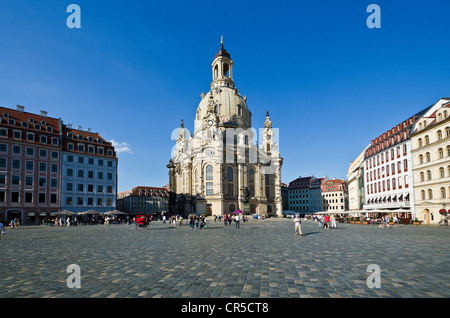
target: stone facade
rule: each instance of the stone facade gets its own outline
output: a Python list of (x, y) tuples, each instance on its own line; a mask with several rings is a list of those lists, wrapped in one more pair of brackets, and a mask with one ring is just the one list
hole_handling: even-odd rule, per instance
[(233, 61), (222, 45), (215, 56), (212, 64), (213, 80), (210, 86), (211, 90), (207, 94), (203, 93), (195, 115), (194, 133), (190, 133), (184, 126), (183, 120), (177, 132), (176, 144), (168, 165), (170, 193), (169, 213), (186, 216), (192, 213), (211, 215), (219, 215), (241, 210), (247, 214), (259, 214), (269, 216), (282, 216), (281, 171), (282, 161), (278, 149), (278, 132), (272, 126), (268, 110), (264, 126), (257, 132), (251, 125), (251, 113), (247, 105), (247, 98), (240, 94), (233, 81)]

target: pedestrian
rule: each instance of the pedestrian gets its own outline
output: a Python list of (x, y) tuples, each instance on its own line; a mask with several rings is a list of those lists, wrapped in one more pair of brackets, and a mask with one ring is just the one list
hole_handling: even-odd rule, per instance
[(325, 228), (329, 229), (329, 219), (330, 219), (329, 215), (325, 215), (324, 219), (324, 223), (323, 228)]
[(163, 215), (163, 224), (166, 224), (166, 217), (167, 216)]
[(337, 229), (336, 228), (336, 217), (333, 215), (331, 219), (331, 228)]
[(235, 219), (236, 228), (240, 228), (239, 221), (240, 221), (239, 218), (239, 214), (236, 214)]
[(4, 226), (1, 220), (0, 221), (0, 241), (5, 233), (4, 228)]
[(295, 234), (297, 237), (298, 233), (300, 236), (304, 236), (303, 235), (301, 228), (301, 221), (299, 215), (297, 214), (293, 221), (294, 221), (295, 229)]
[(394, 223), (394, 227), (397, 227), (398, 225), (398, 220), (397, 216), (394, 216), (393, 219)]

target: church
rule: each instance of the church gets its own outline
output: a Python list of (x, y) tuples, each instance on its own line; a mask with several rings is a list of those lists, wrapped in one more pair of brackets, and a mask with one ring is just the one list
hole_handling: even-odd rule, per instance
[(257, 214), (268, 217), (273, 216), (282, 216), (281, 173), (282, 159), (279, 152), (278, 127), (273, 129), (268, 110), (262, 127), (257, 130), (250, 125), (252, 114), (247, 105), (247, 97), (240, 94), (233, 80), (233, 61), (229, 52), (225, 50), (221, 40), (221, 47), (214, 57), (212, 64), (212, 80), (209, 93), (201, 93), (201, 100), (196, 110), (193, 133), (186, 128), (182, 119), (179, 128), (174, 131), (176, 141), (169, 164), (169, 213), (185, 217), (191, 214), (219, 215), (231, 214), (240, 209), (244, 214)]

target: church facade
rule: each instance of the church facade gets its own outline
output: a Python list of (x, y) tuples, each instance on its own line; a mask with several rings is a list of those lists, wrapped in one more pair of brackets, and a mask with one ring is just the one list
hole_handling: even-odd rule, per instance
[(169, 204), (169, 213), (184, 216), (191, 214), (224, 215), (240, 210), (245, 214), (258, 214), (266, 216), (282, 216), (281, 175), (282, 159), (279, 152), (278, 129), (273, 128), (268, 111), (262, 128), (252, 128), (251, 121), (252, 114), (247, 105), (247, 98), (241, 95), (235, 85), (233, 78), (233, 61), (229, 53), (224, 49), (223, 42), (212, 63), (212, 82), (208, 93), (203, 93), (195, 114), (194, 131), (190, 132), (184, 126), (183, 119), (180, 127), (175, 132), (176, 143), (168, 166), (170, 191)]

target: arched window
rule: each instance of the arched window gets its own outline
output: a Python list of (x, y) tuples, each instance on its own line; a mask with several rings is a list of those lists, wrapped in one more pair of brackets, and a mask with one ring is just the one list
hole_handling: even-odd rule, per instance
[(229, 65), (226, 63), (224, 63), (223, 66), (223, 73), (222, 75), (226, 77), (229, 77)]
[(442, 148), (439, 148), (438, 151), (438, 158), (441, 159), (444, 157), (444, 153)]
[(423, 155), (419, 155), (419, 164), (423, 164)]
[(441, 199), (445, 199), (446, 197), (446, 191), (444, 187), (441, 187), (440, 190)]
[(429, 138), (429, 137), (427, 134), (425, 137), (425, 145), (428, 145), (430, 141)]
[(424, 173), (422, 172), (420, 172), (420, 181), (423, 182), (424, 182)]
[(426, 161), (429, 162), (430, 162), (431, 158), (430, 159), (430, 154), (428, 151), (426, 154)]
[(421, 192), (421, 199), (424, 200), (426, 199), (425, 195), (425, 191), (423, 189)]
[(450, 137), (450, 127), (446, 127), (445, 129), (446, 135), (446, 137)]
[(442, 132), (440, 129), (437, 133), (437, 140), (441, 140), (442, 138)]
[(229, 181), (233, 181), (233, 169), (232, 167), (228, 167), (227, 170), (227, 180)]
[(439, 170), (440, 174), (440, 178), (444, 178), (445, 176), (445, 172), (443, 167), (442, 166)]
[(418, 147), (422, 147), (422, 140), (420, 137), (418, 140)]
[(214, 69), (214, 77), (217, 78), (218, 76), (218, 65), (216, 65)]
[(212, 165), (208, 165), (207, 167), (206, 165), (206, 180), (213, 180), (213, 169)]
[(431, 171), (429, 170), (425, 173), (427, 173), (427, 180), (431, 180), (432, 178)]
[(428, 189), (428, 199), (431, 199), (429, 200), (433, 199), (433, 197), (432, 190), (430, 189)]
[(250, 183), (254, 183), (254, 170), (252, 169), (250, 169), (248, 173), (249, 174), (248, 177), (248, 182)]

